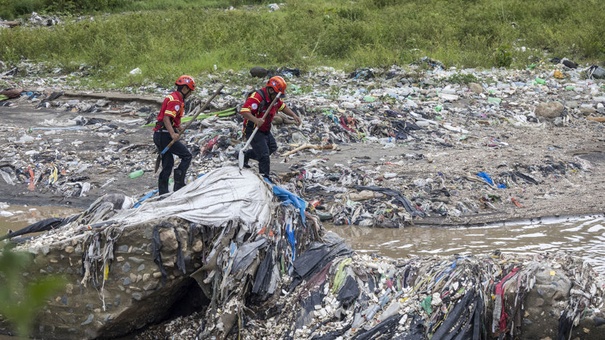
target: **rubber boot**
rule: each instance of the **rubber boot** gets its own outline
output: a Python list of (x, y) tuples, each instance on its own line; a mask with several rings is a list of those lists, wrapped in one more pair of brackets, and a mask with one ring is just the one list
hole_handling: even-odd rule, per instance
[(169, 181), (167, 178), (166, 180), (158, 179), (158, 187), (159, 195), (162, 195), (169, 192), (168, 185), (169, 187)]
[(174, 172), (174, 191), (178, 191), (180, 189), (185, 186), (185, 173), (178, 169), (175, 169)]
[(264, 156), (262, 156), (259, 160), (259, 172), (262, 176), (266, 178), (270, 178), (270, 158), (268, 154)]
[(250, 164), (249, 166), (249, 161), (250, 157), (248, 153), (246, 151), (244, 154), (244, 158), (243, 167), (246, 168), (251, 168)]

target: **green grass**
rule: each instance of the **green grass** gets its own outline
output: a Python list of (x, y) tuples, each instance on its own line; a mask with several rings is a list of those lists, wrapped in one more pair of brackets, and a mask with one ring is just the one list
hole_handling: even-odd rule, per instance
[[(176, 74), (187, 73), (195, 76), (202, 73), (259, 66), (271, 68), (285, 66), (304, 70), (319, 66), (330, 66), (347, 71), (362, 67), (385, 67), (409, 64), (426, 56), (447, 66), (483, 68), (500, 67), (523, 68), (532, 63), (554, 57), (566, 57), (580, 63), (595, 63), (605, 58), (605, 26), (600, 24), (605, 18), (605, 2), (590, 0), (573, 3), (561, 0), (522, 1), (518, 0), (434, 0), (430, 1), (364, 0), (350, 1), (286, 0), (278, 11), (270, 12), (266, 2), (234, 0), (227, 1), (159, 0), (144, 1), (122, 0), (38, 1), (20, 1), (21, 6), (52, 3), (41, 10), (53, 9), (59, 12), (88, 13), (87, 19), (78, 19), (74, 16), (66, 16), (63, 24), (52, 27), (22, 27), (0, 30), (0, 59), (11, 66), (23, 59), (49, 63), (49, 69), (57, 67), (68, 73), (85, 65), (88, 77), (79, 81), (118, 87), (150, 83), (171, 83)], [(142, 70), (141, 76), (131, 76), (128, 71), (138, 67)]]

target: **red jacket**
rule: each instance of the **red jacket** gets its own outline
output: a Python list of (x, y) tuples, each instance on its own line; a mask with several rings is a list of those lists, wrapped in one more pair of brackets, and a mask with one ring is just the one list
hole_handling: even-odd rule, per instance
[[(240, 111), (240, 113), (250, 112), (254, 117), (262, 118), (271, 102), (269, 95), (265, 86), (265, 88), (260, 89), (267, 100), (266, 102), (258, 91), (254, 91), (247, 99)], [(265, 121), (261, 127), (259, 127), (259, 131), (264, 132), (270, 131), (271, 127), (271, 123), (277, 113), (285, 108), (285, 103), (280, 99), (278, 99), (265, 118)], [(244, 128), (248, 125), (248, 120), (244, 118)]]
[(174, 91), (165, 98), (163, 102), (159, 113), (157, 117), (157, 121), (156, 125), (152, 131), (157, 131), (163, 128), (163, 120), (165, 116), (171, 117), (172, 125), (174, 130), (180, 128), (181, 120), (183, 116), (184, 112), (184, 101), (182, 95), (179, 91)]

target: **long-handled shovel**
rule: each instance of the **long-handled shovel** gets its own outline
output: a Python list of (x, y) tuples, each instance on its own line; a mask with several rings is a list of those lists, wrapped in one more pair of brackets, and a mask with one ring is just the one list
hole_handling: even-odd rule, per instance
[[(258, 130), (259, 126), (256, 126), (251, 135), (247, 140), (247, 141), (243, 148), (240, 149), (238, 157), (238, 163), (240, 171), (243, 168), (244, 164), (244, 150), (248, 148), (253, 138)], [(278, 92), (276, 96), (267, 108), (262, 118), (264, 120), (277, 100), (282, 94), (281, 92)]]
[(180, 137), (184, 132), (196, 119), (199, 114), (204, 111), (213, 99), (219, 94), (223, 87), (222, 84), (206, 102), (195, 114), (193, 117), (178, 134), (179, 139), (178, 137), (175, 141), (174, 139), (159, 153), (155, 163), (155, 172), (157, 172), (159, 168), (160, 163), (163, 156), (175, 142), (176, 140), (180, 139)]

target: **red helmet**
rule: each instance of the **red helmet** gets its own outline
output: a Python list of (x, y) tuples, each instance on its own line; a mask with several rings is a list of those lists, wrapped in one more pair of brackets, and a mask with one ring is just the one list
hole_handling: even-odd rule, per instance
[(280, 76), (272, 76), (267, 83), (267, 86), (272, 88), (275, 92), (280, 92), (284, 95), (287, 87), (287, 85), (284, 79)]
[(179, 86), (182, 85), (186, 85), (191, 91), (195, 90), (195, 82), (194, 80), (191, 76), (187, 75), (182, 75), (176, 80), (175, 85)]

